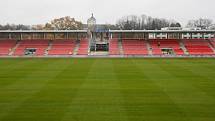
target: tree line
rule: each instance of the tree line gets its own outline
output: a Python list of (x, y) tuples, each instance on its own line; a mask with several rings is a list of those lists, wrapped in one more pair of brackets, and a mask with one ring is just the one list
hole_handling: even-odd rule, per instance
[[(139, 16), (133, 15), (129, 15), (121, 18), (117, 20), (116, 24), (108, 24), (104, 25), (105, 29), (109, 29), (134, 30), (160, 30), (161, 28), (170, 27), (181, 27), (181, 23), (177, 21), (173, 20), (170, 20), (162, 18), (155, 18), (150, 16), (144, 15)], [(29, 25), (17, 24), (19, 25), (12, 24), (0, 25), (0, 30), (81, 30), (87, 27), (87, 25), (82, 23), (81, 21), (78, 21), (73, 18), (69, 16), (58, 18), (51, 20), (51, 21), (44, 24), (33, 25)], [(212, 19), (206, 19), (200, 18), (196, 20), (189, 20), (186, 26), (186, 27), (191, 28), (207, 29), (211, 29), (215, 30), (215, 25)]]
[(69, 17), (71, 16), (67, 16), (65, 17), (57, 18), (50, 21), (43, 25), (44, 24), (32, 25), (25, 25), (21, 24), (17, 25), (13, 24), (0, 25), (0, 30), (79, 30), (83, 29), (83, 23), (74, 19), (74, 18)]
[(154, 18), (150, 16), (143, 15), (139, 16), (134, 15), (131, 15), (123, 17), (122, 18), (118, 20), (116, 25), (119, 29), (126, 30), (160, 30), (161, 28), (168, 27), (181, 27), (181, 24), (180, 23), (175, 21), (176, 20), (170, 20), (159, 18)]

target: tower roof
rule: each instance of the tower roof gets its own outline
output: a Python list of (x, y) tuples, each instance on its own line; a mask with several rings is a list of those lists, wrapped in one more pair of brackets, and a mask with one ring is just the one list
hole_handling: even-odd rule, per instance
[(91, 18), (88, 19), (88, 23), (95, 22), (96, 22), (96, 20), (93, 14), (93, 12)]

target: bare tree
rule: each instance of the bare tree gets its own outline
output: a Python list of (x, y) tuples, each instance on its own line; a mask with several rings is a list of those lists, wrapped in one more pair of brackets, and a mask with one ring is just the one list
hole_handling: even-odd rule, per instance
[(0, 30), (30, 30), (31, 28), (32, 27), (28, 25), (18, 24), (19, 25), (11, 24), (8, 24), (4, 25), (0, 25)]
[[(145, 30), (143, 29), (150, 30), (155, 30), (155, 29), (159, 30), (164, 27), (169, 27), (170, 23), (169, 21), (165, 19), (155, 18), (149, 17), (151, 16), (142, 15), (139, 17), (135, 15), (129, 15), (131, 16), (126, 16), (121, 18), (121, 19), (118, 20), (116, 26), (117, 24), (118, 28), (125, 30)], [(174, 24), (176, 24), (175, 22)]]
[(205, 19), (201, 18), (197, 20), (189, 20), (187, 24), (187, 27), (194, 28), (208, 29), (209, 27), (213, 25), (213, 20), (209, 19)]
[(32, 25), (31, 29), (34, 30), (42, 30), (46, 27), (42, 24), (37, 24), (39, 25)]

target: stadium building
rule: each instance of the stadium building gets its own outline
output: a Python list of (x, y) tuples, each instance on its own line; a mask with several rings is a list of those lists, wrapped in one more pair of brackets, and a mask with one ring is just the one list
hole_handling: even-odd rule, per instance
[(172, 29), (168, 28), (160, 30), (109, 30), (102, 26), (96, 25), (96, 20), (93, 15), (88, 21), (88, 26), (87, 30), (36, 30), (24, 31), (20, 30), (16, 31), (4, 30), (0, 31), (0, 56), (5, 57), (20, 57), (24, 56), (47, 57), (76, 57), (101, 56), (107, 56), (132, 57), (138, 56), (145, 57), (164, 57), (168, 56), (179, 57), (196, 56), (215, 57), (215, 30), (194, 30)]

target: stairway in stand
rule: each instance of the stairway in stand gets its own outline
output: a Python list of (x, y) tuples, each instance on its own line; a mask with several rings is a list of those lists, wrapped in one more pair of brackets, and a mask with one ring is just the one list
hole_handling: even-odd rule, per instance
[(45, 51), (45, 55), (46, 57), (49, 53), (49, 49), (50, 51), (52, 47), (52, 41), (49, 41), (49, 45)]
[(215, 54), (215, 47), (213, 43), (215, 42), (212, 40), (208, 40), (209, 46), (213, 51)]
[(123, 47), (122, 44), (122, 40), (118, 40), (118, 44), (120, 53), (120, 55), (124, 55)]
[(9, 54), (9, 56), (12, 56), (13, 55), (15, 51), (18, 47), (20, 45), (20, 41), (17, 41), (16, 44), (11, 50)]
[(185, 55), (189, 55), (189, 53), (184, 44), (183, 40), (179, 40), (179, 43), (182, 50), (184, 51)]
[(146, 44), (149, 56), (150, 55), (152, 55), (152, 49), (150, 48), (152, 48), (149, 42), (149, 40), (146, 40)]
[(73, 53), (73, 55), (77, 55), (80, 45), (80, 41), (78, 40), (77, 39)]

